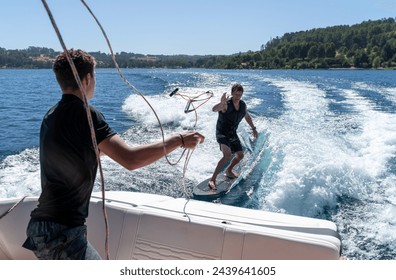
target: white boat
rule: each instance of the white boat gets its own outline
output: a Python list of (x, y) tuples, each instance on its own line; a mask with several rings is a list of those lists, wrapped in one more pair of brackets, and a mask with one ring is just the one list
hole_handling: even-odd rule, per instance
[[(144, 260), (182, 259), (191, 260), (199, 259), (252, 260), (295, 260), (299, 259), (310, 260), (318, 259), (327, 260), (340, 259), (341, 244), (336, 225), (331, 221), (229, 206), (215, 203), (152, 194), (116, 191), (105, 192), (105, 201), (109, 231), (108, 239), (110, 259), (117, 260), (139, 259)], [(21, 260), (36, 259), (32, 252), (21, 247), (26, 237), (25, 232), (31, 210), (37, 205), (37, 197), (27, 197), (11, 211), (8, 210), (20, 199), (0, 199), (0, 215), (8, 213), (0, 219), (0, 260)], [(88, 232), (88, 239), (105, 259), (105, 244), (106, 236), (101, 193), (93, 193), (90, 204), (89, 216), (87, 220)]]

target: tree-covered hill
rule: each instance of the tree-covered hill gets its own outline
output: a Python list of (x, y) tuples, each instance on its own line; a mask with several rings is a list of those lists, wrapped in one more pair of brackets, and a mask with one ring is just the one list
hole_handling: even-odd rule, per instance
[[(381, 68), (396, 69), (396, 23), (395, 18), (389, 18), (374, 21), (370, 20), (350, 26), (344, 25), (315, 29), (284, 34), (282, 37), (277, 37), (262, 45), (260, 50), (256, 51), (242, 52), (232, 55), (223, 55), (219, 56), (211, 55), (204, 56), (174, 55), (170, 56), (162, 55), (146, 55), (123, 52), (115, 54), (117, 62), (121, 68), (165, 68), (210, 68), (233, 69), (315, 69), (342, 68), (355, 68), (376, 69)], [(22, 50), (7, 50), (0, 47), (0, 68), (50, 68), (54, 59), (59, 52), (43, 47), (32, 47)], [(98, 67), (114, 67), (112, 60), (110, 55), (102, 52), (90, 52), (98, 60)]]
[(336, 67), (343, 68), (347, 67), (370, 68), (396, 68), (396, 23), (394, 18), (373, 21), (366, 21), (360, 24), (349, 26), (344, 25), (325, 28), (312, 29), (304, 32), (286, 33), (280, 38), (275, 38), (262, 47), (261, 56), (261, 60), (255, 62), (255, 67), (272, 68), (323, 68)]

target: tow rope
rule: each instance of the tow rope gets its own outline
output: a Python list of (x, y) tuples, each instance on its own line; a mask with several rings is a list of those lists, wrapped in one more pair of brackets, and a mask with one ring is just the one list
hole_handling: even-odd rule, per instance
[(20, 203), (24, 201), (24, 199), (28, 196), (25, 196), (23, 197), (19, 200), (9, 209), (2, 214), (0, 215), (0, 219), (2, 219), (4, 217), (17, 207)]

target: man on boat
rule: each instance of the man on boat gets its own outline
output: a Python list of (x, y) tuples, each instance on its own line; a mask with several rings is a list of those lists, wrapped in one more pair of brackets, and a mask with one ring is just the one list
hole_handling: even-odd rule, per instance
[[(232, 169), (243, 159), (244, 154), (240, 140), (237, 134), (237, 129), (243, 118), (247, 121), (253, 132), (253, 136), (257, 139), (258, 134), (251, 117), (247, 110), (246, 103), (241, 99), (244, 91), (243, 86), (237, 83), (231, 87), (231, 98), (227, 98), (226, 93), (223, 94), (219, 103), (214, 106), (212, 110), (219, 113), (216, 128), (216, 138), (222, 152), (223, 156), (218, 163), (208, 184), (212, 190), (216, 190), (216, 178), (226, 163), (231, 159), (230, 163), (224, 172), (226, 176), (232, 179), (239, 176)], [(234, 156), (231, 160), (232, 154), (234, 154)]]
[[(85, 224), (88, 213), (89, 204), (98, 166), (94, 142), (95, 139), (101, 154), (105, 154), (130, 171), (153, 163), (169, 153), (180, 147), (191, 149), (204, 141), (204, 136), (197, 132), (188, 132), (172, 135), (163, 141), (134, 147), (128, 146), (116, 132), (109, 126), (101, 112), (89, 105), (90, 114), (87, 113), (83, 95), (86, 94), (86, 100), (93, 98), (96, 80), (95, 75), (95, 58), (82, 50), (72, 50), (62, 53), (56, 58), (53, 67), (56, 77), (62, 91), (62, 99), (46, 113), (42, 122), (40, 133), (40, 143), (41, 193), (38, 206), (31, 213), (31, 217), (27, 229), (27, 239), (22, 246), (33, 251), (38, 259), (100, 259), (100, 256), (87, 240), (87, 228)], [(69, 63), (67, 53), (78, 71), (74, 73)], [(88, 120), (91, 115), (95, 137), (91, 137), (91, 127)], [(78, 73), (81, 83), (80, 87), (73, 76)]]

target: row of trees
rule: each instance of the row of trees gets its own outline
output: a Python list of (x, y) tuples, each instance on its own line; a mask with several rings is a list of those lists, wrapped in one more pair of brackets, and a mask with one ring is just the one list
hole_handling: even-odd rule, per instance
[(376, 21), (368, 21), (352, 26), (338, 26), (311, 30), (304, 32), (288, 33), (280, 38), (273, 39), (261, 48), (262, 60), (255, 60), (254, 62), (265, 68), (319, 68), (338, 67), (343, 68), (347, 67), (370, 68), (396, 68), (396, 23), (394, 18), (390, 18)]
[(0, 68), (52, 68), (52, 63), (59, 52), (56, 52), (52, 49), (41, 47), (30, 47), (26, 49), (20, 50), (8, 50), (0, 47)]
[(368, 21), (358, 24), (350, 26), (344, 25), (285, 34), (281, 37), (274, 38), (261, 47), (260, 51), (243, 53), (228, 57), (211, 58), (206, 61), (207, 65), (217, 68), (246, 68), (277, 69), (316, 69), (339, 68), (389, 68), (396, 69), (396, 23), (394, 18), (390, 18), (374, 21)]
[[(119, 66), (123, 68), (145, 68), (149, 67), (162, 68), (206, 68), (239, 69), (243, 68), (254, 69), (316, 69), (339, 68), (389, 68), (396, 69), (396, 26), (395, 17), (373, 21), (369, 20), (352, 26), (346, 25), (315, 29), (285, 34), (281, 37), (277, 37), (262, 45), (259, 51), (250, 51), (233, 55), (213, 56), (214, 55), (202, 56), (174, 55), (170, 56), (160, 55), (146, 55), (122, 52), (116, 54), (116, 59)], [(7, 50), (0, 47), (0, 68), (50, 68), (57, 53), (53, 49), (33, 47), (23, 50)], [(114, 67), (111, 56), (101, 52), (92, 52), (98, 62), (98, 67)]]

